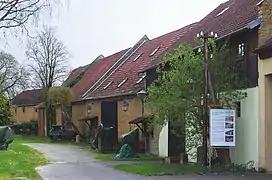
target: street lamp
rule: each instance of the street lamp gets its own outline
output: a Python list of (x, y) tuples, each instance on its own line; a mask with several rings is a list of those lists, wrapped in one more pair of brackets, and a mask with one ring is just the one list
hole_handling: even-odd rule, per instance
[(144, 90), (142, 90), (138, 92), (137, 95), (141, 100), (142, 106), (142, 118), (144, 115), (144, 98), (149, 94)]
[(92, 104), (90, 102), (87, 107), (87, 114), (90, 114), (92, 110)]
[(122, 106), (122, 110), (125, 112), (128, 110), (129, 104), (128, 102), (124, 101), (123, 100)]
[(205, 156), (203, 157), (205, 158), (204, 161), (206, 167), (208, 164), (208, 123), (208, 98), (209, 90), (208, 92), (209, 80), (208, 59), (209, 59), (208, 40), (217, 38), (218, 36), (216, 33), (212, 32), (208, 33), (204, 33), (202, 30), (201, 32), (197, 34), (197, 37), (204, 40), (204, 79), (205, 77), (204, 86), (204, 90), (203, 107), (203, 111), (204, 109), (203, 116), (203, 122), (204, 126), (203, 135), (203, 143)]

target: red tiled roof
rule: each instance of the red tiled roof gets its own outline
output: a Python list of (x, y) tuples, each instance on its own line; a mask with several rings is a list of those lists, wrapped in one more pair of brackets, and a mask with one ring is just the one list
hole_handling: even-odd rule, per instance
[[(116, 96), (128, 93), (135, 93), (140, 89), (140, 85), (135, 83), (139, 80), (138, 73), (140, 71), (155, 66), (159, 62), (166, 51), (170, 51), (178, 45), (184, 43), (196, 46), (198, 41), (195, 35), (201, 31), (209, 32), (212, 31), (217, 33), (220, 39), (224, 37), (247, 27), (250, 23), (258, 18), (258, 9), (257, 5), (261, 0), (230, 0), (230, 1), (223, 3), (205, 17), (198, 23), (167, 34), (154, 39), (147, 42), (136, 51), (126, 63), (125, 63), (117, 70), (91, 94), (87, 97), (95, 97)], [(160, 48), (154, 56), (149, 57), (150, 53), (160, 46)], [(135, 62), (132, 60), (141, 53), (144, 54)], [(129, 78), (121, 87), (117, 87), (125, 78)], [(107, 89), (103, 88), (112, 81), (113, 82)]]
[[(193, 46), (197, 46), (199, 41), (196, 34), (202, 31), (207, 32), (214, 32), (218, 34), (218, 38), (222, 38), (243, 29), (247, 27), (250, 23), (258, 18), (258, 8), (257, 4), (261, 1), (259, 0), (230, 0), (221, 4), (215, 9), (211, 12), (199, 22), (197, 24), (191, 31), (184, 36), (179, 39), (171, 48), (172, 49), (176, 47), (181, 44), (189, 44)], [(160, 62), (161, 58), (159, 58), (152, 62), (151, 68)], [(224, 12), (221, 15), (217, 15), (222, 12)]]
[[(121, 66), (104, 82), (92, 93), (88, 97), (106, 96), (113, 95), (118, 95), (126, 93), (133, 91), (135, 93), (139, 89), (140, 85), (135, 83), (139, 80), (138, 72), (142, 69), (150, 65), (153, 59), (162, 53), (182, 36), (196, 24), (192, 24), (183, 28), (164, 35), (156, 38), (152, 40), (145, 42), (126, 62)], [(118, 85), (126, 78), (128, 78), (126, 82), (122, 86), (118, 88)], [(154, 55), (150, 57), (150, 55), (157, 47), (160, 47)], [(110, 86), (105, 89), (103, 88), (112, 81), (113, 82)], [(139, 59), (137, 59), (134, 63), (134, 59), (143, 52)]]
[(43, 102), (43, 90), (41, 89), (32, 89), (34, 90), (30, 90), (24, 91), (18, 95), (14, 97), (11, 101), (12, 105), (21, 106), (33, 105), (37, 105)]
[(75, 84), (72, 88), (72, 90), (76, 98), (81, 98), (82, 95), (105, 73), (106, 73), (107, 70), (127, 51), (127, 50), (128, 49), (124, 50), (109, 56), (101, 59), (95, 62), (90, 66), (85, 74), (79, 82)]

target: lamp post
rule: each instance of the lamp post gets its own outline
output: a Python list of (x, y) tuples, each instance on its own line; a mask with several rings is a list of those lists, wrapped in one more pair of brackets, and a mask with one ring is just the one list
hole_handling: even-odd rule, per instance
[[(141, 109), (142, 107), (141, 111), (142, 117), (144, 116), (144, 98), (149, 94), (144, 90), (142, 90), (138, 92), (137, 95), (141, 100)], [(146, 130), (147, 132), (146, 124), (144, 124), (144, 129), (145, 143), (145, 152), (147, 152), (147, 134)], [(145, 123), (144, 121), (143, 123)]]
[(204, 128), (203, 133), (203, 137), (204, 155), (204, 165), (207, 166), (208, 164), (208, 96), (209, 90), (208, 92), (209, 80), (208, 59), (209, 59), (208, 40), (210, 39), (217, 38), (217, 34), (213, 32), (207, 33), (203, 33), (201, 30), (201, 32), (197, 34), (197, 37), (204, 40), (204, 89), (203, 108), (203, 124)]

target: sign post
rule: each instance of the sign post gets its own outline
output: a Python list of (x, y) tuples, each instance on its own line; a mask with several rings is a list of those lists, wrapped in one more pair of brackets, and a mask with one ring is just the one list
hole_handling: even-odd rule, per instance
[[(210, 147), (212, 151), (214, 147), (215, 148), (230, 148), (235, 147), (236, 140), (236, 136), (235, 132), (236, 128), (236, 110), (232, 109), (218, 109), (214, 108), (213, 110), (211, 107), (210, 112), (210, 123), (209, 127), (210, 131)], [(211, 162), (211, 158), (213, 157), (210, 157), (210, 164)]]
[(235, 142), (236, 140), (235, 135), (236, 113), (234, 109), (210, 109), (210, 146), (213, 147), (235, 147)]

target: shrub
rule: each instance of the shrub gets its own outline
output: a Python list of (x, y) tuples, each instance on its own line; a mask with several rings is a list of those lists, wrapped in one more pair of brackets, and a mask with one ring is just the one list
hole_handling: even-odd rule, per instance
[(15, 124), (10, 127), (12, 128), (14, 133), (18, 135), (37, 135), (38, 133), (38, 125), (37, 121), (30, 121), (32, 122), (27, 122)]
[(11, 123), (11, 108), (9, 102), (9, 100), (2, 94), (0, 94), (0, 126), (10, 125)]

